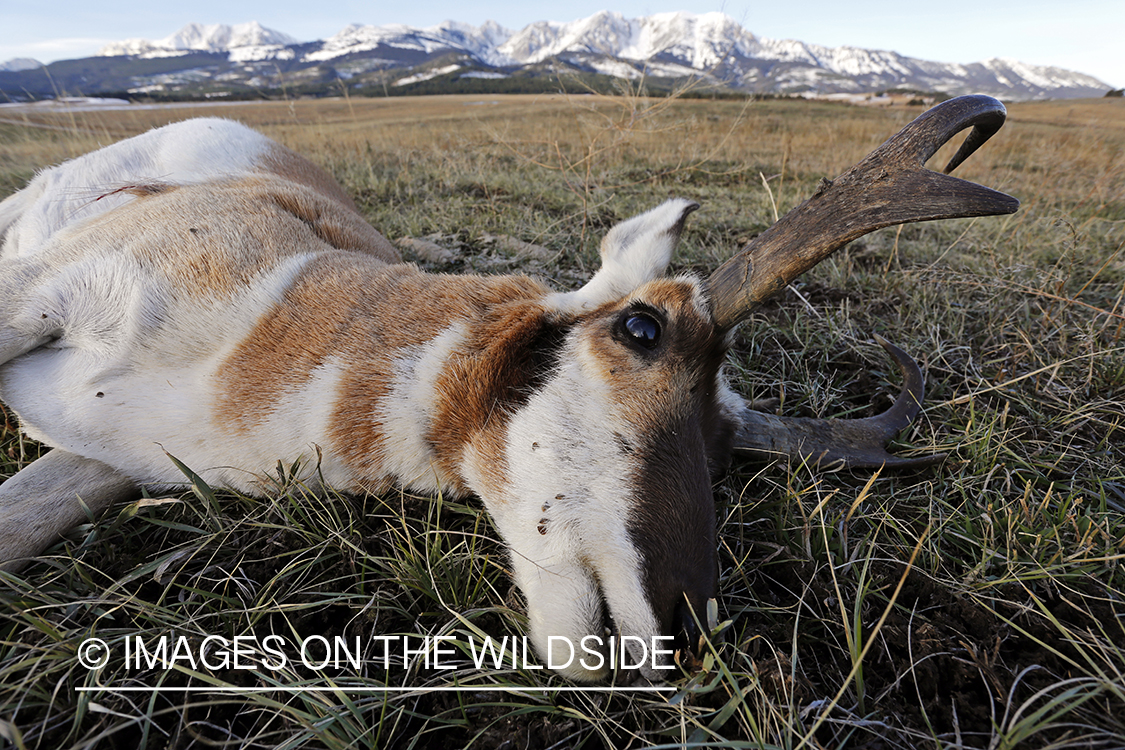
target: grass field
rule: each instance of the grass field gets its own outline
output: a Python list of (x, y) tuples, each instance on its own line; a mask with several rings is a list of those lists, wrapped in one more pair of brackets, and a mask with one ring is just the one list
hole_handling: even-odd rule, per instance
[[(177, 495), (124, 504), (79, 529), (18, 575), (0, 574), (0, 738), (15, 747), (481, 747), (1028, 748), (1125, 747), (1125, 101), (1108, 100), (1013, 104), (1007, 126), (957, 174), (1015, 195), (1023, 206), (1012, 216), (881, 229), (837, 253), (742, 326), (732, 357), (731, 379), (747, 398), (779, 397), (785, 415), (855, 417), (881, 411), (897, 391), (897, 375), (871, 339), (877, 332), (915, 355), (927, 375), (926, 407), (897, 450), (948, 453), (943, 465), (912, 473), (818, 473), (797, 463), (737, 464), (716, 489), (720, 534), (720, 624), (700, 671), (672, 681), (675, 693), (566, 692), (564, 679), (519, 665), (473, 667), (469, 639), (523, 633), (523, 607), (497, 534), (477, 503), (405, 496), (316, 498), (281, 476), (276, 497), (255, 501), (196, 484)], [(329, 168), (388, 238), (427, 238), (452, 252), (432, 270), (533, 273), (574, 288), (596, 269), (598, 240), (609, 226), (674, 194), (698, 200), (675, 268), (706, 273), (828, 178), (840, 173), (922, 111), (788, 101), (754, 103), (555, 96), (307, 101), (115, 111), (0, 109), (0, 198), (18, 189), (40, 168), (169, 121), (209, 113), (243, 120)], [(366, 661), (359, 669), (168, 669), (125, 661), (126, 640), (271, 634), (296, 640), (310, 636), (360, 638)], [(375, 636), (451, 636), (458, 670), (444, 672), (384, 662)], [(39, 456), (4, 411), (0, 478)], [(97, 671), (80, 666), (77, 647), (90, 636), (108, 642), (113, 658)], [(455, 686), (467, 692), (379, 692), (370, 688)], [(159, 692), (82, 691), (76, 688), (155, 687)], [(548, 250), (523, 254), (502, 235)]]

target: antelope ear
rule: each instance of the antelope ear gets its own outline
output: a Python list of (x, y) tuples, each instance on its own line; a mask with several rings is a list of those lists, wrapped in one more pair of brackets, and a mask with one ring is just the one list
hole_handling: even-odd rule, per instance
[(645, 283), (663, 275), (681, 235), (687, 215), (700, 207), (698, 203), (678, 198), (669, 200), (654, 209), (614, 226), (603, 239), (600, 250), (602, 267), (586, 285), (574, 292), (553, 295), (555, 304), (560, 311), (579, 312), (625, 296)]

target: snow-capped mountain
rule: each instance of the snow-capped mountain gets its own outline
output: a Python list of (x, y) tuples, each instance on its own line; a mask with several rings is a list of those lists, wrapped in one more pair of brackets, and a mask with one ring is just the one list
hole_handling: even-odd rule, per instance
[(172, 35), (159, 40), (131, 39), (107, 45), (97, 52), (97, 56), (127, 56), (150, 57), (178, 56), (192, 52), (211, 52), (222, 53), (244, 48), (258, 48), (265, 47), (280, 48), (299, 43), (296, 39), (285, 34), (262, 26), (256, 20), (246, 23), (233, 25), (219, 24), (206, 25), (195, 23), (188, 24)]
[(926, 61), (890, 51), (842, 47), (830, 48), (794, 40), (759, 38), (724, 13), (664, 13), (631, 19), (607, 10), (569, 23), (541, 20), (515, 32), (490, 21), (479, 27), (451, 21), (427, 28), (351, 24), (328, 39), (304, 42), (252, 22), (232, 26), (189, 24), (171, 36), (154, 41), (133, 39), (109, 45), (80, 65), (65, 60), (48, 66), (0, 67), (0, 90), (10, 97), (51, 96), (61, 86), (69, 92), (165, 95), (178, 97), (260, 95), (274, 91), (320, 94), (346, 86), (360, 93), (483, 91), (544, 91), (558, 89), (559, 74), (586, 76), (585, 86), (596, 86), (601, 77), (645, 79), (653, 89), (690, 77), (716, 89), (753, 93), (798, 95), (863, 94), (901, 88), (943, 94), (984, 93), (1010, 100), (1102, 96), (1112, 87), (1081, 73), (998, 58), (969, 64)]
[(951, 94), (974, 92), (1019, 99), (1102, 95), (1111, 87), (1095, 78), (1070, 71), (997, 59), (967, 65), (926, 61), (887, 51), (844, 47), (830, 48), (792, 40), (774, 40), (755, 36), (724, 13), (665, 13), (629, 20), (619, 13), (605, 11), (568, 23), (541, 20), (514, 33), (491, 22), (479, 28), (451, 22), (424, 29), (402, 26), (350, 26), (336, 35), (315, 45), (302, 59), (311, 62), (327, 62), (365, 53), (376, 53), (385, 60), (397, 50), (427, 57), (456, 51), (487, 67), (511, 68), (557, 61), (582, 69), (621, 77), (702, 77), (722, 86), (762, 93), (822, 94), (871, 92), (893, 88), (909, 88)]
[(42, 63), (32, 58), (14, 58), (0, 64), (0, 71), (19, 72), (17, 71), (33, 70), (42, 67)]
[(319, 48), (305, 54), (303, 59), (310, 62), (322, 62), (346, 56), (378, 51), (382, 48), (388, 48), (391, 55), (394, 51), (419, 53), (423, 55), (453, 51), (464, 52), (485, 65), (502, 67), (518, 64), (514, 60), (499, 52), (498, 47), (512, 35), (511, 31), (493, 22), (487, 22), (480, 27), (448, 21), (437, 26), (422, 29), (401, 25), (376, 26), (353, 24), (319, 44)]
[(506, 40), (499, 50), (522, 64), (541, 62), (552, 57), (569, 54), (599, 55), (640, 62), (667, 56), (698, 71), (714, 67), (729, 55), (754, 56), (763, 49), (757, 39), (731, 18), (721, 13), (694, 14), (684, 13), (666, 13), (635, 19), (626, 19), (620, 13), (603, 12), (570, 23), (544, 22), (533, 23)]

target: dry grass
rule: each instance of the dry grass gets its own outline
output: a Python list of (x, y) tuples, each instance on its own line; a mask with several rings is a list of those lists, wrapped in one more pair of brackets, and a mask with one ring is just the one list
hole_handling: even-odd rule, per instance
[[(362, 688), (451, 684), (451, 675), (373, 662), (337, 674), (129, 669), (119, 657), (93, 674), (76, 664), (76, 645), (94, 633), (117, 648), (131, 635), (284, 634), (458, 636), (520, 632), (522, 613), (496, 533), (474, 504), (404, 497), (317, 500), (296, 488), (269, 501), (254, 501), (200, 487), (170, 503), (126, 506), (75, 532), (42, 562), (0, 583), (0, 735), (16, 746), (498, 747), (703, 746), (742, 747), (1119, 747), (1125, 730), (1125, 239), (1125, 105), (1119, 100), (1014, 105), (1004, 131), (958, 173), (1020, 197), (1024, 205), (1015, 216), (912, 226), (870, 234), (811, 272), (789, 294), (744, 325), (733, 355), (733, 378), (747, 397), (781, 396), (786, 414), (860, 416), (887, 405), (896, 377), (868, 340), (876, 331), (919, 357), (929, 378), (926, 409), (902, 448), (950, 453), (945, 465), (917, 474), (817, 474), (800, 465), (738, 465), (717, 489), (721, 524), (721, 627), (702, 672), (675, 682), (675, 695), (526, 693), (520, 687), (563, 686), (561, 679), (527, 669), (458, 669), (456, 680), (480, 687), (472, 693), (380, 694)], [(4, 114), (0, 129), (0, 195), (18, 188), (34, 169), (173, 119), (212, 113), (242, 119), (334, 170), (375, 226), (390, 236), (430, 236), (459, 254), (440, 270), (531, 271), (572, 287), (592, 272), (599, 236), (613, 222), (675, 193), (703, 202), (688, 231), (678, 267), (705, 271), (810, 193), (819, 178), (836, 176), (919, 112), (785, 101), (752, 103), (562, 96), (306, 101), (117, 112)], [(331, 693), (75, 693), (81, 685), (268, 686), (275, 683), (342, 687)], [(527, 262), (487, 239), (506, 234), (547, 247), (556, 255)], [(3, 440), (9, 474), (37, 455), (7, 423)]]

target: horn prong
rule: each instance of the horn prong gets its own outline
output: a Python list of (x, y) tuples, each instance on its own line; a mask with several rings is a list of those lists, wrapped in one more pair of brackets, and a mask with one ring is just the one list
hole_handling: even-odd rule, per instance
[(848, 468), (917, 468), (935, 464), (945, 460), (945, 453), (908, 457), (891, 454), (886, 449), (887, 443), (914, 420), (920, 411), (924, 393), (924, 378), (918, 364), (903, 350), (877, 335), (874, 337), (897, 364), (904, 380), (901, 391), (891, 407), (877, 416), (863, 419), (823, 419), (776, 416), (747, 408), (741, 413), (733, 450), (746, 457), (765, 459), (790, 456), (828, 468), (835, 464)]

